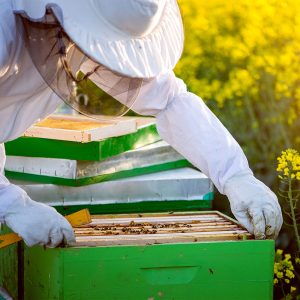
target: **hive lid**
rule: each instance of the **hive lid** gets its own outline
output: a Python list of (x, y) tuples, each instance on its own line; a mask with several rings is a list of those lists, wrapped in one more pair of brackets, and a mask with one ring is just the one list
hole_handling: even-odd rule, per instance
[(40, 182), (45, 183), (50, 183), (69, 186), (81, 186), (90, 184), (152, 173), (184, 167), (191, 166), (186, 160), (169, 145), (165, 141), (160, 141), (155, 143), (145, 146), (135, 150), (130, 150), (102, 161), (82, 161), (52, 158), (29, 157), (17, 156), (7, 156), (5, 167), (6, 176), (11, 179)]
[(100, 246), (123, 245), (146, 245), (157, 244), (180, 243), (189, 243), (211, 241), (242, 240), (254, 238), (249, 232), (232, 219), (216, 211), (214, 212), (185, 212), (171, 213), (149, 214), (133, 214), (111, 215), (93, 216), (92, 223), (75, 228), (76, 242), (76, 246)]
[[(135, 117), (123, 117), (122, 119), (118, 119), (120, 123), (116, 125), (107, 126), (106, 130), (106, 138), (99, 136), (102, 129), (93, 137), (87, 137), (91, 142), (83, 142), (82, 138), (83, 130), (76, 131), (77, 140), (67, 140), (67, 129), (63, 129), (63, 134), (60, 133), (62, 140), (54, 139), (50, 136), (38, 137), (37, 132), (31, 132), (32, 136), (25, 136), (9, 142), (5, 143), (6, 154), (9, 155), (35, 157), (40, 157), (57, 158), (75, 160), (83, 160), (100, 161), (119, 154), (129, 150), (137, 149), (155, 142), (161, 140), (156, 129), (156, 126), (153, 118)], [(42, 128), (50, 134), (55, 134), (55, 130), (60, 130), (53, 128)], [(133, 123), (136, 130), (126, 133), (127, 124), (130, 127)], [(121, 129), (118, 134), (113, 131), (117, 128)], [(69, 129), (71, 136), (75, 133)], [(42, 127), (36, 127), (39, 132)], [(97, 130), (97, 128), (92, 130)]]
[[(24, 136), (31, 137), (78, 142), (83, 143), (102, 140), (107, 138), (119, 136), (135, 132), (137, 131), (137, 122), (136, 118), (107, 118), (103, 121), (99, 121), (78, 115), (51, 115), (46, 119), (30, 127), (24, 134)], [(149, 119), (149, 123), (153, 124), (153, 119)]]

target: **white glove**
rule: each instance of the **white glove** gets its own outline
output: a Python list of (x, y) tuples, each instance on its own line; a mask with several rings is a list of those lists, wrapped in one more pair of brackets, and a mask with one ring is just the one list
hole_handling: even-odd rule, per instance
[(68, 221), (53, 208), (41, 203), (36, 202), (30, 199), (26, 192), (14, 185), (10, 184), (5, 189), (1, 191), (1, 198), (0, 205), (6, 208), (3, 214), (2, 218), (7, 225), (16, 233), (22, 237), (28, 246), (39, 245), (44, 245), (48, 247), (55, 247), (61, 243), (71, 245), (75, 243), (75, 238), (72, 227)]
[(276, 196), (266, 185), (254, 177), (252, 174), (238, 173), (226, 182), (224, 190), (230, 202), (232, 212), (238, 221), (250, 232), (254, 234), (256, 239), (275, 238), (277, 237), (283, 222), (281, 209)]

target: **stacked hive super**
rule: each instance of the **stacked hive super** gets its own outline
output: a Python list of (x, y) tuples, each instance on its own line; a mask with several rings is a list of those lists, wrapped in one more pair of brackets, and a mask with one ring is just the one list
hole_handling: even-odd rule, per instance
[(44, 121), (32, 127), (26, 132), (25, 136), (6, 144), (7, 160), (5, 170), (8, 178), (22, 186), (32, 199), (57, 207), (61, 212), (68, 213), (82, 207), (88, 206), (92, 213), (127, 212), (190, 209), (210, 209), (213, 196), (213, 187), (209, 179), (197, 170), (193, 169), (187, 161), (166, 143), (161, 140), (156, 130), (154, 119), (150, 118), (127, 117), (99, 122), (81, 116), (64, 116), (54, 115)]

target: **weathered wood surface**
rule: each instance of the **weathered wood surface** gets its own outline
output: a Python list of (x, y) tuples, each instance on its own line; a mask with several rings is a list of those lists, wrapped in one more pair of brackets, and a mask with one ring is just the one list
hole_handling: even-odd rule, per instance
[[(53, 115), (48, 118), (30, 127), (24, 134), (24, 136), (42, 138), (70, 141), (72, 141), (84, 143), (94, 141), (101, 140), (112, 137), (119, 136), (135, 132), (137, 131), (138, 124), (135, 118), (127, 118), (109, 119), (101, 121), (94, 120), (86, 117), (80, 116), (57, 115)], [(152, 120), (148, 122), (153, 122)]]

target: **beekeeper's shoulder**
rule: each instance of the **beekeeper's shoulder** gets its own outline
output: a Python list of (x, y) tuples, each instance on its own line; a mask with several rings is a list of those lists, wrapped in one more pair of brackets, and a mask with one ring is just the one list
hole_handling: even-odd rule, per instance
[(0, 79), (6, 72), (8, 68), (11, 55), (15, 52), (15, 49), (17, 41), (16, 21), (14, 13), (13, 13), (11, 0), (0, 0)]

